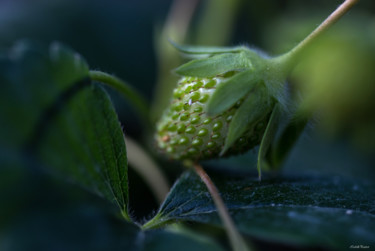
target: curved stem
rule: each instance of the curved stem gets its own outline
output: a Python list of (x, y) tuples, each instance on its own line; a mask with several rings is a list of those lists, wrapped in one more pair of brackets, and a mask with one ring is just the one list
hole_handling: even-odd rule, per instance
[(161, 169), (152, 159), (142, 148), (142, 147), (129, 137), (125, 137), (126, 144), (127, 150), (128, 161), (130, 165), (145, 181), (149, 186), (151, 188), (152, 192), (157, 199), (159, 203), (162, 203), (165, 197), (169, 190), (169, 185), (166, 177), (161, 171)]
[(205, 184), (211, 195), (217, 209), (220, 217), (224, 225), (232, 247), (234, 251), (246, 251), (250, 249), (248, 247), (238, 231), (229, 213), (227, 208), (222, 199), (217, 188), (212, 181), (208, 175), (204, 170), (199, 164), (194, 164), (195, 171), (199, 175), (201, 179)]
[(291, 71), (298, 61), (303, 51), (313, 43), (316, 39), (318, 37), (333, 25), (360, 0), (345, 0), (341, 5), (324, 20), (321, 24), (302, 41), (290, 51), (278, 57), (274, 58), (274, 61), (280, 65), (284, 65), (285, 69), (287, 72)]
[(99, 82), (107, 85), (113, 88), (122, 94), (137, 111), (144, 125), (151, 126), (149, 119), (149, 107), (145, 99), (135, 90), (129, 85), (127, 83), (116, 77), (107, 73), (99, 71), (92, 70), (88, 72), (91, 80)]

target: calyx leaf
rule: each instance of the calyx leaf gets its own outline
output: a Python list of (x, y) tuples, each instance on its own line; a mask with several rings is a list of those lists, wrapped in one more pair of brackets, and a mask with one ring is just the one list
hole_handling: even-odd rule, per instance
[(225, 73), (229, 71), (238, 70), (242, 70), (252, 68), (250, 61), (245, 57), (244, 53), (225, 53), (223, 54), (217, 55), (207, 58), (193, 60), (177, 68), (175, 72), (180, 75), (186, 76), (201, 77), (201, 78), (208, 77), (213, 77), (219, 74)]
[(283, 110), (280, 104), (276, 104), (273, 110), (265, 131), (259, 148), (258, 157), (257, 170), (258, 168), (258, 176), (260, 180), (261, 178), (261, 171), (262, 169), (266, 169), (266, 170), (270, 169), (270, 165), (266, 157), (269, 152), (271, 145), (275, 139), (276, 134), (280, 120), (282, 116)]
[(246, 70), (235, 75), (219, 85), (209, 100), (207, 104), (207, 112), (210, 116), (214, 116), (219, 114), (223, 112), (229, 108), (242, 98), (253, 89), (260, 80), (260, 76), (252, 70)]
[(243, 104), (239, 108), (235, 114), (229, 126), (228, 133), (221, 155), (225, 153), (233, 144), (236, 140), (240, 138), (245, 131), (247, 130), (249, 125), (253, 123), (254, 124), (268, 113), (270, 104), (264, 101), (268, 99), (265, 89), (261, 88), (258, 88), (251, 92), (250, 92)]
[(301, 114), (296, 113), (289, 121), (285, 128), (282, 131), (277, 141), (272, 147), (268, 160), (271, 164), (270, 168), (276, 169), (280, 167), (283, 163), (285, 159), (288, 155), (292, 148), (299, 138), (303, 132), (310, 118), (299, 115)]
[(178, 50), (183, 53), (190, 54), (203, 54), (209, 55), (213, 54), (230, 53), (240, 52), (248, 49), (245, 46), (227, 47), (204, 46), (181, 45), (171, 40), (168, 41)]

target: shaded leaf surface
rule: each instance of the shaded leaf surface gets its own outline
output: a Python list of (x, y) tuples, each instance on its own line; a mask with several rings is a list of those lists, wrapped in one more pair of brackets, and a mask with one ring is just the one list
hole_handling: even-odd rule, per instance
[(53, 44), (48, 48), (28, 43), (20, 43), (0, 58), (0, 79), (2, 86), (2, 91), (0, 95), (0, 122), (2, 126), (0, 133), (0, 146), (18, 153), (28, 168), (37, 168), (42, 165), (48, 171), (61, 176), (117, 203), (125, 217), (127, 217), (128, 190), (127, 183), (127, 161), (125, 144), (121, 127), (114, 109), (108, 95), (100, 87), (91, 84), (88, 78), (88, 66), (80, 56), (72, 51), (58, 44)]
[(41, 140), (40, 146), (38, 149), (38, 155), (47, 168), (52, 167), (56, 171), (64, 176), (68, 177), (75, 182), (81, 184), (100, 195), (116, 202), (124, 214), (127, 212), (128, 191), (127, 188), (127, 161), (125, 145), (121, 128), (115, 112), (107, 95), (101, 88), (94, 85), (79, 91), (66, 105), (60, 112), (58, 117), (52, 121)]
[(32, 137), (36, 125), (41, 116), (43, 111), (58, 98), (61, 93), (71, 87), (78, 81), (86, 77), (88, 73), (88, 66), (80, 56), (67, 49), (63, 48), (57, 44), (52, 44), (49, 49), (43, 48), (39, 45), (32, 44), (28, 42), (19, 42), (10, 49), (7, 53), (0, 56), (0, 81), (2, 89), (0, 93), (0, 120), (2, 127), (0, 131), (0, 143), (13, 148), (22, 147), (25, 142)]
[(2, 203), (0, 209), (0, 251), (17, 251), (32, 250), (39, 251), (62, 250), (125, 250), (131, 251), (154, 250), (198, 250), (202, 251), (209, 250), (222, 250), (221, 246), (209, 238), (195, 234), (187, 233), (185, 229), (172, 229), (149, 231), (142, 231), (135, 225), (124, 221), (118, 214), (112, 214), (117, 211), (107, 203), (90, 193), (76, 186), (69, 186), (59, 179), (53, 179), (49, 175), (39, 174), (34, 175), (29, 168), (29, 172), (11, 167), (7, 168), (0, 166), (0, 199)]
[(191, 251), (189, 250), (210, 251), (223, 250), (220, 246), (208, 238), (191, 235), (187, 235), (179, 232), (166, 230), (160, 230), (142, 231), (137, 227), (129, 223), (120, 222), (107, 214), (95, 208), (84, 206), (74, 209), (70, 208), (62, 210), (56, 209), (52, 211), (42, 211), (34, 212), (26, 218), (21, 219), (10, 227), (6, 232), (0, 232), (0, 249), (16, 251), (31, 250), (47, 251), (52, 250), (120, 250), (145, 251), (153, 250), (157, 251), (172, 250), (178, 250)]
[[(213, 176), (213, 181), (217, 185), (226, 204), (239, 229), (244, 233), (263, 239), (284, 242), (289, 242), (303, 245), (320, 246), (338, 248), (346, 248), (354, 243), (361, 243), (365, 245), (375, 245), (375, 236), (374, 231), (375, 221), (374, 184), (362, 184), (343, 180), (337, 177), (303, 177), (271, 179), (265, 179), (260, 182), (255, 178), (231, 178), (227, 176)], [(183, 220), (214, 224), (221, 224), (211, 198), (204, 185), (195, 174), (189, 171), (183, 174), (174, 186), (171, 192), (163, 204), (154, 222), (155, 226), (164, 222)]]

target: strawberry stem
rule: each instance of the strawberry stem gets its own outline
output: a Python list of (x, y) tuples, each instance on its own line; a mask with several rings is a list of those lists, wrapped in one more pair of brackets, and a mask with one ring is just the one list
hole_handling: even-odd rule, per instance
[(220, 217), (224, 225), (232, 247), (234, 251), (245, 251), (252, 250), (246, 244), (242, 238), (235, 225), (221, 197), (217, 188), (212, 181), (208, 175), (204, 170), (199, 164), (194, 164), (194, 168), (196, 172), (200, 177), (205, 184), (210, 193), (218, 211)]
[(285, 71), (283, 71), (287, 76), (299, 61), (302, 54), (313, 42), (334, 24), (355, 5), (359, 0), (345, 0), (342, 4), (323, 21), (320, 25), (303, 40), (298, 44), (294, 48), (288, 52), (271, 60), (280, 66)]
[(111, 87), (121, 93), (130, 104), (134, 106), (138, 113), (144, 125), (152, 128), (149, 118), (149, 107), (145, 99), (134, 89), (128, 84), (122, 80), (114, 76), (104, 72), (92, 70), (88, 72), (91, 80), (99, 82), (107, 85)]

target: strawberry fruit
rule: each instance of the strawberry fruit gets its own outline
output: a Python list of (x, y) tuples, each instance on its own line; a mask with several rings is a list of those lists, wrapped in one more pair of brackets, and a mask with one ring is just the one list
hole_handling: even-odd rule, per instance
[[(180, 160), (184, 159), (199, 160), (242, 153), (254, 147), (260, 143), (269, 119), (274, 103), (271, 97), (266, 95), (266, 88), (263, 82), (257, 83), (254, 91), (258, 96), (252, 95), (248, 98), (265, 103), (269, 109), (264, 109), (251, 121), (247, 124), (242, 133), (226, 150), (225, 144), (230, 126), (235, 115), (241, 105), (245, 101), (246, 97), (240, 99), (224, 111), (214, 115), (207, 114), (207, 104), (215, 92), (217, 87), (240, 72), (237, 71), (230, 71), (213, 77), (200, 78), (202, 77), (182, 77), (174, 91), (170, 107), (165, 112), (163, 116), (157, 125), (156, 141), (159, 149), (167, 156), (171, 159)], [(262, 99), (258, 98), (262, 95)]]
[(243, 153), (260, 144), (258, 168), (260, 175), (260, 165), (268, 166), (264, 160), (276, 131), (281, 112), (286, 111), (287, 98), (285, 86), (285, 75), (278, 61), (271, 60), (263, 54), (246, 47), (195, 47), (174, 45), (182, 52), (197, 58), (179, 67), (174, 71), (182, 77), (173, 92), (171, 103), (157, 124), (155, 138), (159, 150), (168, 158), (174, 160), (189, 160), (196, 161)]

